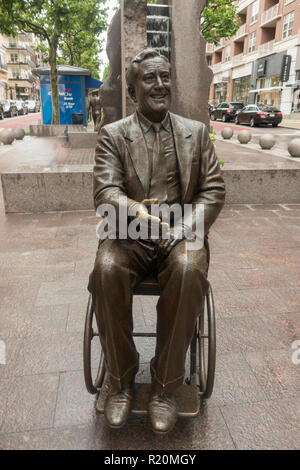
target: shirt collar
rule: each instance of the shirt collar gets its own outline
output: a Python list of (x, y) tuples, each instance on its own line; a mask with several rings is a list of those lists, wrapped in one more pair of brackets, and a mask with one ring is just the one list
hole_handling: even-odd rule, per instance
[[(150, 129), (152, 126), (152, 122), (147, 119), (141, 112), (137, 112), (140, 124), (144, 133), (147, 133)], [(170, 132), (170, 124), (169, 117), (169, 113), (168, 111), (165, 117), (161, 123), (162, 127), (168, 132)]]

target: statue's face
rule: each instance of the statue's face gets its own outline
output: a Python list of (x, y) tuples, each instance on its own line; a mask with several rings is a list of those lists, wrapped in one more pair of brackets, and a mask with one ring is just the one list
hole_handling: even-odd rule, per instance
[(152, 121), (161, 121), (165, 116), (169, 108), (171, 99), (171, 87), (170, 64), (160, 57), (153, 57), (145, 60), (139, 64), (138, 74), (134, 89), (131, 93), (133, 100), (138, 104), (138, 108), (143, 115), (148, 119)]

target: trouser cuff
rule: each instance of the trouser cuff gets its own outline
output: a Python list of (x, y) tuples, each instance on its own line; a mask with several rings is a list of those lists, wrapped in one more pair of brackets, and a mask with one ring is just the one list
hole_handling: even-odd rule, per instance
[(158, 377), (155, 369), (153, 365), (151, 364), (150, 368), (151, 372), (152, 382), (152, 392), (158, 394), (162, 396), (165, 394), (170, 393), (174, 393), (183, 382), (184, 378), (184, 374), (181, 375), (172, 380), (168, 381), (161, 381)]
[(107, 372), (109, 376), (111, 386), (115, 389), (119, 391), (123, 390), (124, 388), (134, 382), (135, 376), (137, 373), (139, 369), (139, 359), (136, 364), (135, 364), (129, 368), (127, 370), (121, 377), (118, 377), (113, 374), (108, 370), (107, 371)]

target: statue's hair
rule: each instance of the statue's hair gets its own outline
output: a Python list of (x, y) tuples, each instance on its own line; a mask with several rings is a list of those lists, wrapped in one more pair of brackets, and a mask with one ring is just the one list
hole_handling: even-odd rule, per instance
[(138, 72), (139, 64), (145, 60), (149, 58), (152, 58), (159, 57), (166, 61), (169, 65), (170, 61), (163, 55), (160, 54), (157, 50), (149, 48), (147, 48), (142, 51), (133, 58), (127, 70), (126, 74), (126, 78), (127, 86), (134, 86), (135, 84)]

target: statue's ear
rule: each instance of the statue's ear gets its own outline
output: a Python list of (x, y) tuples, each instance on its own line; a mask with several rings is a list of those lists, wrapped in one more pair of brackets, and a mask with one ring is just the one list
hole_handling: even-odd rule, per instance
[(135, 89), (133, 85), (129, 85), (128, 90), (129, 95), (133, 102), (136, 103), (137, 101), (136, 96)]

